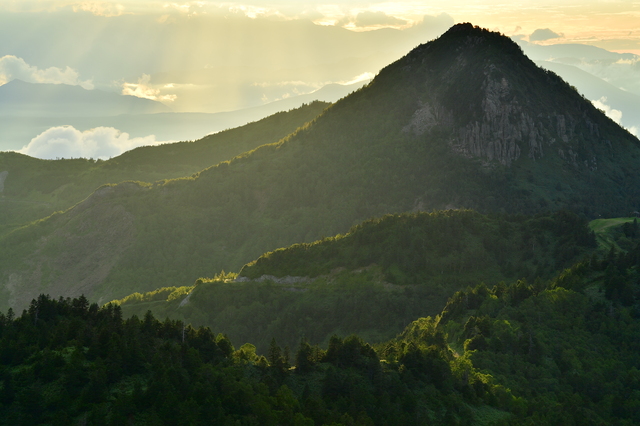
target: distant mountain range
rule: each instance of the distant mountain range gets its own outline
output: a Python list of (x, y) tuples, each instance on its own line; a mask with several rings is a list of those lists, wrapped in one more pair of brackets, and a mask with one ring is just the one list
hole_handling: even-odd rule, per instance
[[(565, 208), (588, 217), (625, 215), (637, 209), (640, 199), (638, 162), (640, 142), (598, 110), (560, 77), (536, 66), (513, 41), (501, 35), (466, 24), (454, 26), (440, 38), (420, 46), (401, 59), (382, 70), (370, 84), (326, 109), (321, 115), (278, 143), (263, 146), (185, 178), (148, 184), (130, 183), (102, 187), (79, 205), (4, 236), (0, 256), (4, 300), (21, 307), (39, 292), (70, 295), (83, 293), (102, 303), (138, 291), (147, 291), (227, 270), (235, 270), (263, 253), (279, 247), (346, 232), (353, 224), (389, 213), (469, 207), (483, 212), (530, 214)], [(5, 191), (11, 191), (12, 173), (5, 179)], [(51, 195), (61, 191), (51, 179)], [(137, 167), (133, 157), (129, 167)]]
[(575, 66), (565, 64), (557, 62), (545, 61), (535, 61), (540, 66), (556, 73), (576, 87), (587, 99), (594, 101), (602, 100), (604, 104), (608, 105), (613, 109), (620, 111), (621, 115), (620, 124), (628, 128), (633, 128), (640, 129), (640, 96), (630, 92), (622, 90), (615, 86)]
[[(240, 126), (266, 117), (281, 111), (286, 111), (314, 101), (334, 102), (361, 87), (366, 81), (348, 85), (330, 84), (310, 94), (295, 96), (258, 106), (234, 111), (214, 113), (179, 113), (169, 112), (169, 108), (160, 103), (130, 96), (123, 96), (95, 90), (89, 91), (76, 86), (65, 86), (23, 83), (14, 81), (0, 87), (0, 150), (17, 150), (28, 144), (30, 140), (51, 127), (63, 125), (70, 125), (81, 131), (97, 127), (113, 127), (134, 137), (155, 136), (157, 141), (183, 141), (200, 139), (205, 135)], [(24, 91), (26, 101), (21, 99), (18, 93)], [(12, 96), (3, 96), (3, 89)], [(128, 107), (129, 103), (136, 106), (136, 110)], [(107, 104), (101, 101), (102, 96), (107, 100)]]
[(0, 115), (15, 117), (41, 117), (45, 116), (66, 117), (111, 116), (125, 114), (143, 114), (165, 112), (169, 112), (170, 108), (157, 101), (96, 90), (87, 90), (79, 86), (60, 84), (42, 84), (28, 83), (17, 79), (0, 86)]
[(622, 53), (612, 52), (605, 49), (594, 46), (583, 44), (562, 44), (543, 45), (527, 42), (523, 40), (517, 39), (515, 41), (518, 43), (529, 57), (535, 60), (548, 60), (552, 59), (561, 60), (570, 60), (574, 61), (581, 60), (602, 60), (607, 61), (630, 60), (636, 59), (637, 55), (630, 53)]

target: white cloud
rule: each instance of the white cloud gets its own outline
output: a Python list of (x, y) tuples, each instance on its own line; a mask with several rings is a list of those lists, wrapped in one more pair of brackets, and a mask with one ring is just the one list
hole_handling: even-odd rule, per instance
[(262, 18), (269, 18), (286, 19), (285, 15), (275, 9), (271, 8), (252, 5), (230, 5), (228, 11), (233, 13), (243, 15), (249, 18), (254, 19), (261, 17)]
[(622, 111), (618, 110), (612, 108), (606, 104), (607, 98), (603, 96), (598, 100), (592, 100), (592, 104), (597, 108), (603, 111), (607, 116), (620, 125), (622, 117)]
[(96, 158), (107, 159), (119, 155), (124, 152), (140, 146), (159, 144), (154, 135), (143, 137), (130, 138), (128, 134), (111, 127), (99, 127), (85, 131), (80, 131), (71, 126), (60, 126), (50, 128), (34, 138), (18, 152), (34, 157), (44, 159), (69, 158)]
[(321, 87), (326, 84), (328, 84), (331, 82), (307, 82), (299, 80), (295, 81), (287, 81), (265, 82), (255, 82), (251, 84), (251, 86), (260, 87), (278, 87), (299, 86), (309, 86), (316, 89)]
[(362, 82), (367, 82), (373, 79), (376, 76), (372, 73), (370, 72), (366, 72), (359, 75), (348, 81), (341, 81), (336, 83), (338, 84), (345, 85), (349, 85)]
[[(147, 74), (144, 74), (139, 78), (137, 83), (130, 83), (124, 82), (122, 85), (122, 94), (158, 101), (171, 102), (175, 101), (178, 95), (172, 94), (161, 95), (161, 90), (154, 87), (150, 82), (151, 77)], [(173, 88), (172, 83), (167, 85), (163, 85), (163, 88)]]
[(388, 14), (382, 11), (365, 10), (354, 15), (346, 15), (335, 24), (347, 28), (360, 28), (362, 29), (367, 28), (396, 27), (401, 27), (407, 24), (407, 21)]
[[(598, 100), (593, 100), (591, 101), (594, 106), (604, 112), (606, 116), (610, 118), (614, 121), (619, 125), (622, 126), (622, 111), (615, 109), (611, 108), (607, 103), (607, 98), (603, 96)], [(638, 135), (638, 128), (634, 126), (626, 128), (630, 133), (637, 137)]]
[(59, 84), (78, 85), (89, 90), (93, 89), (93, 85), (91, 80), (80, 81), (78, 72), (67, 66), (64, 70), (57, 67), (52, 67), (45, 69), (39, 69), (38, 67), (29, 65), (21, 58), (11, 55), (6, 55), (0, 58), (0, 85), (5, 84), (15, 79), (19, 79), (31, 83), (40, 83)]
[(335, 85), (350, 86), (359, 83), (365, 84), (372, 80), (375, 76), (372, 72), (365, 72), (347, 80), (331, 80), (310, 82), (298, 81), (262, 82), (251, 83), (251, 87), (257, 87), (262, 89), (261, 98), (262, 103), (264, 104), (296, 96), (314, 93), (326, 86), (331, 85)]

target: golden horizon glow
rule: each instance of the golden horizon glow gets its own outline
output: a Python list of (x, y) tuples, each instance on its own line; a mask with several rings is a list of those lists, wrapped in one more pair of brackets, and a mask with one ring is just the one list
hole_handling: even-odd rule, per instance
[[(618, 52), (638, 52), (640, 48), (640, 1), (531, 1), (509, 2), (489, 0), (485, 1), (444, 1), (354, 2), (326, 3), (322, 2), (262, 1), (232, 2), (198, 1), (128, 0), (109, 1), (95, 0), (9, 0), (0, 4), (0, 11), (35, 12), (67, 10), (109, 17), (120, 16), (124, 14), (161, 14), (167, 20), (167, 14), (176, 13), (192, 16), (212, 14), (231, 14), (256, 19), (260, 18), (282, 20), (309, 19), (319, 25), (337, 25), (352, 31), (367, 31), (386, 27), (400, 29), (405, 29), (421, 21), (424, 15), (436, 16), (445, 13), (453, 17), (456, 23), (467, 22), (512, 36), (517, 35), (528, 36), (538, 29), (548, 28), (563, 36), (547, 43), (577, 43), (599, 46)], [(382, 13), (390, 17), (390, 23), (359, 26), (354, 24), (356, 17), (365, 12)]]

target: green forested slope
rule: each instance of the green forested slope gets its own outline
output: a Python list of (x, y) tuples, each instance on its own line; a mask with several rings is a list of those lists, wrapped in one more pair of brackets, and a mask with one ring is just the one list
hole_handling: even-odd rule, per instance
[(454, 291), (483, 281), (489, 283), (525, 278), (531, 281), (550, 279), (572, 262), (596, 251), (595, 238), (584, 219), (565, 211), (548, 216), (531, 217), (513, 216), (484, 216), (472, 211), (444, 211), (429, 213), (390, 215), (355, 226), (347, 234), (307, 244), (300, 244), (268, 253), (243, 267), (238, 278), (236, 274), (198, 281), (196, 286), (174, 287), (145, 294), (134, 294), (119, 302), (125, 315), (143, 315), (149, 308), (159, 317), (168, 317), (223, 330), (235, 341), (252, 342), (261, 350), (266, 350), (272, 337), (291, 347), (303, 336), (312, 343), (326, 344), (333, 334), (344, 336), (355, 333), (374, 343), (392, 338), (409, 322), (418, 317), (438, 314)]
[(622, 218), (599, 219), (594, 220), (590, 223), (590, 227), (596, 235), (598, 244), (608, 249), (613, 246), (618, 250), (626, 251), (633, 247), (633, 239), (640, 235), (640, 231), (638, 225), (637, 217), (620, 217)]
[(276, 142), (317, 116), (329, 104), (322, 102), (315, 102), (290, 111), (278, 113), (254, 123), (208, 136), (194, 142), (182, 142), (136, 148), (110, 160), (73, 159), (43, 160), (12, 152), (0, 152), (0, 172), (8, 172), (0, 198), (0, 233), (18, 225), (48, 216), (54, 211), (65, 210), (88, 196), (99, 186), (109, 183), (117, 183), (129, 180), (149, 182), (187, 176), (264, 144)]
[(257, 355), (251, 343), (236, 349), (223, 334), (216, 336), (208, 329), (195, 329), (180, 322), (156, 320), (149, 312), (142, 318), (122, 319), (119, 307), (90, 305), (84, 298), (55, 301), (41, 295), (20, 317), (0, 315), (0, 424), (14, 426), (43, 424), (58, 425), (80, 424), (101, 425), (235, 425), (239, 424), (280, 425), (421, 425), (427, 423), (459, 425), (489, 424), (488, 420), (509, 418), (517, 402), (503, 387), (483, 382), (483, 376), (464, 372), (442, 340), (427, 348), (410, 346), (398, 353), (393, 363), (381, 362), (379, 353), (355, 335), (345, 339), (333, 338), (325, 350), (303, 342), (295, 350), (283, 349), (273, 340), (267, 353)]
[[(638, 284), (638, 268), (640, 264), (640, 247), (635, 237), (635, 247), (626, 254), (613, 251), (603, 257), (594, 257), (565, 271), (546, 288), (532, 286), (520, 281), (510, 286), (500, 284), (489, 289), (483, 285), (454, 295), (443, 311), (427, 329), (435, 329), (447, 335), (447, 339), (460, 355), (481, 372), (489, 374), (523, 400), (522, 413), (530, 419), (528, 424), (610, 424), (631, 425), (640, 422), (638, 407), (640, 403), (640, 347), (637, 342), (640, 331), (640, 288)], [(410, 334), (416, 337), (425, 329), (417, 322)]]
[(227, 336), (172, 320), (158, 321), (150, 312), (124, 320), (121, 307), (111, 304), (101, 308), (84, 298), (54, 300), (41, 295), (16, 319), (12, 310), (0, 315), (0, 424), (15, 425), (49, 424), (142, 425), (261, 424), (423, 425), (631, 425), (639, 423), (640, 386), (638, 334), (640, 330), (640, 289), (638, 282), (640, 247), (636, 236), (635, 246), (626, 253), (610, 252), (573, 265), (550, 282), (480, 285), (455, 293), (439, 315), (416, 320), (394, 339), (373, 347), (357, 336), (331, 337), (321, 348), (302, 340), (292, 350), (273, 339), (264, 351), (247, 342), (236, 350)]
[(281, 277), (287, 275), (315, 277), (340, 267), (351, 269), (365, 267), (374, 263), (381, 266), (387, 280), (396, 284), (410, 284), (427, 280), (438, 281), (441, 277), (446, 281), (456, 279), (463, 283), (481, 279), (497, 281), (514, 277), (548, 277), (586, 249), (596, 247), (595, 236), (588, 228), (586, 220), (568, 211), (533, 217), (509, 215), (483, 215), (470, 210), (450, 210), (424, 213), (389, 215), (354, 226), (347, 234), (307, 244), (299, 244), (267, 253), (242, 268), (239, 276), (254, 279), (266, 274)]

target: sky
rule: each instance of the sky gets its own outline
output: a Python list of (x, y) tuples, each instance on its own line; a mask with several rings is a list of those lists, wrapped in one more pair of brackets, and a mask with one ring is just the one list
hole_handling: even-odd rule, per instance
[(579, 42), (606, 48), (610, 50), (640, 53), (640, 2), (631, 0), (567, 0), (515, 1), (511, 2), (490, 0), (450, 1), (436, 0), (426, 1), (388, 1), (366, 2), (345, 0), (332, 2), (316, 1), (312, 2), (284, 1), (221, 2), (204, 0), (190, 1), (125, 0), (117, 1), (33, 0), (3, 0), (0, 9), (6, 13), (16, 12), (47, 13), (66, 10), (78, 13), (84, 12), (111, 17), (125, 15), (156, 15), (158, 19), (168, 22), (177, 14), (194, 17), (204, 15), (245, 16), (256, 19), (288, 20), (307, 19), (321, 25), (335, 25), (354, 30), (369, 30), (385, 26), (401, 28), (417, 23), (426, 15), (436, 16), (445, 13), (454, 17), (456, 22), (469, 22), (510, 35), (517, 34), (531, 35), (535, 30), (548, 28), (560, 37), (553, 42)]
[[(329, 85), (365, 84), (383, 67), (409, 52), (413, 47), (437, 37), (455, 23), (467, 22), (496, 31), (535, 47), (578, 43), (620, 53), (640, 54), (640, 1), (593, 0), (579, 1), (459, 1), (455, 0), (407, 1), (251, 1), (247, 2), (126, 0), (117, 1), (67, 0), (0, 0), (0, 94), (3, 85), (17, 79), (36, 84), (46, 83), (76, 85), (88, 90), (102, 90), (161, 102), (176, 112), (216, 113), (254, 107), (313, 92)], [(624, 91), (640, 95), (640, 63), (634, 55), (605, 61), (592, 57), (575, 57), (571, 63)], [(74, 144), (96, 134), (113, 134), (114, 146), (130, 146), (122, 141), (127, 129), (100, 132), (66, 128), (53, 130), (48, 133), (74, 135)], [(130, 139), (138, 141), (160, 140), (152, 134), (132, 134)], [(625, 111), (615, 110), (600, 99), (593, 100), (623, 116)], [(35, 134), (31, 137), (41, 146), (48, 139)], [(540, 57), (546, 61), (560, 58)], [(56, 128), (70, 123), (61, 121)]]

